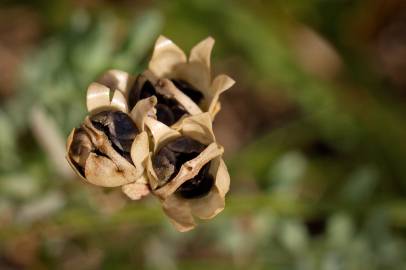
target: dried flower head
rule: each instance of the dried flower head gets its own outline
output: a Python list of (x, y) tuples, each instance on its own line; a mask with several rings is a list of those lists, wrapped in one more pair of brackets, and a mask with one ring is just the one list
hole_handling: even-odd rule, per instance
[(196, 226), (194, 216), (203, 219), (211, 219), (224, 209), (224, 198), (229, 188), (229, 176), (222, 158), (223, 148), (216, 143), (212, 129), (211, 118), (208, 113), (185, 117), (179, 126), (178, 130), (173, 129), (152, 118), (147, 119), (146, 124), (152, 135), (154, 142), (154, 152), (148, 157), (147, 171), (151, 192), (160, 199), (165, 212), (179, 231), (188, 231)]
[(211, 76), (210, 59), (211, 53), (214, 43), (214, 39), (210, 37), (197, 44), (192, 50), (188, 59), (183, 51), (170, 40), (161, 35), (156, 42), (152, 58), (149, 63), (149, 69), (138, 77), (129, 93), (129, 107), (134, 106), (138, 100), (154, 95), (156, 96), (158, 101), (157, 108), (157, 116), (158, 120), (169, 126), (179, 124), (182, 117), (189, 115), (196, 115), (208, 111), (213, 120), (220, 108), (219, 97), (221, 93), (228, 89), (234, 84), (234, 80), (226, 75), (219, 75), (212, 81)]
[(67, 145), (67, 160), (77, 174), (88, 183), (105, 187), (120, 187), (129, 198), (136, 200), (151, 193), (160, 199), (164, 211), (179, 231), (188, 231), (196, 226), (195, 217), (202, 219), (211, 219), (225, 208), (225, 196), (229, 189), (230, 179), (225, 163), (222, 159), (223, 147), (216, 142), (212, 127), (212, 122), (216, 114), (220, 110), (219, 95), (233, 85), (234, 81), (226, 75), (220, 75), (211, 80), (210, 55), (215, 41), (211, 38), (205, 39), (193, 48), (188, 59), (182, 50), (167, 38), (160, 36), (156, 42), (149, 68), (136, 78), (123, 71), (109, 70), (88, 86), (86, 103), (89, 114), (78, 128), (74, 128), (68, 138)]

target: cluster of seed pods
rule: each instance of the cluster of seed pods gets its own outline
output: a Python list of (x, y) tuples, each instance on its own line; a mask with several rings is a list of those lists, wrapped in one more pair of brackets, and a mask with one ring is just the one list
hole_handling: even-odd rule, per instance
[(109, 70), (87, 88), (87, 108), (89, 113), (80, 126), (72, 130), (67, 141), (67, 160), (76, 173), (86, 182), (103, 187), (120, 187), (129, 198), (136, 200), (151, 194), (158, 198), (164, 211), (178, 231), (189, 231), (197, 225), (195, 219), (211, 219), (225, 208), (225, 196), (229, 189), (230, 179), (226, 166), (222, 158), (223, 147), (216, 142), (211, 123), (220, 109), (219, 95), (234, 84), (234, 80), (226, 75), (219, 75), (212, 79), (210, 61), (214, 40), (210, 37), (193, 46), (188, 59), (182, 50), (167, 38), (160, 36), (156, 41), (152, 57), (147, 70), (136, 76), (117, 70)]

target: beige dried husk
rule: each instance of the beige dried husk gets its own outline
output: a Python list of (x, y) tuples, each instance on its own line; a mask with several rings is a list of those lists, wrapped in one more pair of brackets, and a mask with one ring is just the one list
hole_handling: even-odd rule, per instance
[(134, 77), (123, 71), (112, 69), (114, 70), (109, 70), (100, 76), (100, 77), (97, 81), (90, 84), (87, 90), (87, 109), (91, 115), (101, 111), (114, 109), (122, 111), (127, 113), (129, 109), (127, 104), (128, 92), (131, 88), (134, 81)]
[[(202, 219), (211, 219), (224, 209), (225, 203), (225, 196), (229, 189), (230, 180), (228, 172), (224, 162), (222, 159), (223, 147), (217, 144), (212, 130), (211, 117), (208, 113), (190, 116), (183, 119), (177, 130), (169, 127), (152, 118), (146, 118), (145, 124), (151, 133), (154, 146), (154, 154), (167, 143), (175, 139), (183, 136), (191, 138), (207, 146), (197, 157), (184, 163), (175, 177), (165, 184), (161, 186), (158, 178), (152, 164), (152, 155), (148, 156), (147, 171), (148, 179), (152, 193), (160, 199), (163, 209), (177, 230), (182, 231), (187, 231), (193, 229), (196, 225), (194, 217)], [(214, 183), (208, 194), (202, 197), (190, 199), (184, 199), (174, 192), (184, 183), (197, 175), (202, 167), (211, 161), (209, 172), (214, 178)]]
[[(152, 78), (157, 78), (152, 83), (157, 85), (157, 80), (160, 80), (158, 84), (162, 85), (161, 90), (170, 92), (186, 110), (191, 115), (195, 115), (207, 111), (213, 120), (221, 107), (219, 100), (219, 95), (231, 87), (236, 82), (227, 75), (222, 74), (217, 76), (212, 80), (210, 63), (211, 53), (214, 43), (214, 39), (210, 37), (205, 39), (193, 47), (188, 58), (180, 48), (170, 40), (164, 36), (160, 36), (156, 41), (152, 57), (149, 63), (147, 74), (153, 74)], [(197, 106), (194, 102), (180, 91), (169, 79), (176, 79), (185, 81), (201, 92), (204, 98)]]
[[(87, 105), (90, 115), (84, 121), (79, 129), (73, 129), (67, 140), (67, 159), (72, 168), (81, 178), (87, 182), (98, 186), (107, 187), (116, 187), (121, 186), (124, 193), (133, 200), (139, 199), (149, 193), (148, 182), (145, 173), (145, 165), (149, 152), (149, 139), (144, 124), (144, 118), (154, 115), (156, 100), (155, 96), (139, 102), (128, 115), (129, 119), (132, 119), (139, 132), (135, 137), (132, 143), (130, 153), (133, 164), (118, 153), (113, 147), (108, 137), (101, 131), (94, 127), (91, 121), (91, 116), (102, 111), (114, 111), (118, 110), (128, 114), (128, 109), (126, 100), (127, 92), (130, 86), (132, 78), (127, 73), (116, 70), (110, 70), (101, 76), (98, 81), (90, 84), (87, 94)], [(73, 147), (80, 147), (80, 156), (75, 156), (72, 152)]]

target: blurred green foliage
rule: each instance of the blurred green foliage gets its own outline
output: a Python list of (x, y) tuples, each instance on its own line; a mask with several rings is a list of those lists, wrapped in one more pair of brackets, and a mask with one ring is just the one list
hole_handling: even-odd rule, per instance
[[(391, 64), (405, 58), (406, 42), (392, 27), (403, 14), (396, 4), (385, 5), (383, 0), (373, 4), (368, 1), (319, 1), (220, 1), (216, 0), (140, 1), (39, 1), (7, 1), (0, 10), (3, 15), (13, 9), (28, 9), (39, 16), (26, 24), (39, 25), (41, 34), (25, 52), (15, 74), (13, 93), (2, 95), (0, 111), (0, 269), (326, 269), (406, 269), (406, 169), (405, 80)], [(217, 39), (212, 64), (216, 72), (230, 73), (238, 84), (222, 98), (223, 109), (215, 123), (218, 139), (225, 144), (232, 185), (225, 211), (214, 219), (185, 234), (175, 232), (155, 201), (130, 202), (118, 192), (91, 187), (78, 181), (66, 171), (64, 157), (54, 159), (53, 154), (63, 147), (60, 143), (85, 115), (85, 90), (88, 84), (108, 68), (119, 68), (135, 74), (145, 68), (154, 42), (159, 34), (165, 34), (186, 50), (208, 35)], [(398, 48), (398, 54), (388, 60), (386, 46)], [(7, 30), (0, 30), (0, 43), (7, 35)], [(47, 141), (50, 133), (56, 139)]]

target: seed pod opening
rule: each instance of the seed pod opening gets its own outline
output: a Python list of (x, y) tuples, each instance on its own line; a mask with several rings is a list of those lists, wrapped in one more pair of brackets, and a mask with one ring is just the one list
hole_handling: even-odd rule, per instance
[(182, 198), (187, 199), (200, 198), (208, 194), (212, 188), (214, 184), (214, 179), (212, 175), (211, 175), (209, 171), (211, 163), (205, 164), (196, 176), (182, 184), (175, 192), (179, 196)]
[(154, 96), (157, 98), (156, 111), (156, 116), (158, 120), (166, 125), (170, 126), (176, 123), (184, 116), (201, 113), (201, 110), (197, 104), (202, 100), (203, 96), (200, 92), (185, 82), (177, 80), (162, 80), (157, 78), (149, 72), (145, 72), (138, 76), (133, 86), (129, 91), (128, 104), (130, 108), (134, 107), (140, 100)]
[[(200, 108), (201, 112), (209, 112), (213, 119), (221, 107), (218, 100), (221, 93), (228, 89), (234, 84), (234, 80), (226, 75), (219, 75), (212, 82), (211, 73), (211, 68), (210, 64), (211, 52), (214, 45), (214, 39), (209, 37), (195, 45), (192, 49), (188, 58), (180, 48), (170, 40), (161, 35), (156, 41), (152, 57), (149, 63), (149, 67), (148, 71), (152, 73), (157, 79), (168, 79), (175, 85), (173, 86), (185, 95)], [(192, 115), (200, 113), (189, 113)]]
[(139, 132), (135, 124), (132, 120), (127, 114), (120, 111), (103, 111), (90, 117), (90, 119), (95, 128), (105, 133), (106, 135), (112, 143), (113, 148), (120, 154), (126, 158), (131, 164), (132, 162), (130, 153), (132, 144), (136, 136)]
[[(159, 186), (161, 186), (170, 181), (179, 173), (181, 167), (184, 163), (197, 157), (207, 146), (189, 137), (183, 136), (169, 142), (158, 151), (152, 158), (152, 162), (154, 170), (158, 178)], [(184, 184), (179, 189), (179, 194), (183, 194), (190, 197), (193, 192), (197, 194), (201, 192), (193, 189), (198, 189), (206, 184), (208, 177), (207, 173), (202, 173), (200, 172), (196, 177), (189, 180), (190, 184)], [(203, 171), (207, 172), (207, 170), (200, 170)], [(209, 183), (212, 180), (208, 180)]]
[(225, 205), (225, 196), (229, 189), (230, 179), (225, 165), (220, 156), (218, 156), (207, 163), (202, 167), (197, 175), (184, 182), (171, 193), (164, 198), (161, 198), (163, 210), (166, 213), (177, 230), (182, 231), (187, 231), (192, 229), (196, 226), (195, 217), (201, 219), (210, 219), (214, 217), (224, 209)]
[(156, 113), (157, 119), (163, 123), (170, 126), (180, 119), (180, 117), (186, 113), (183, 107), (175, 100), (164, 96), (158, 93), (152, 83), (141, 75), (137, 77), (137, 80), (133, 87), (130, 91), (129, 98), (129, 108), (133, 107), (139, 100), (153, 96), (157, 97)]
[[(149, 119), (146, 124), (152, 135), (154, 141), (157, 146), (149, 157), (147, 165), (147, 174), (152, 192), (161, 200), (163, 209), (178, 230), (185, 231), (192, 229), (195, 225), (194, 216), (203, 219), (210, 219), (219, 213), (224, 207), (224, 198), (229, 186), (229, 178), (227, 170), (221, 158), (224, 149), (216, 143), (212, 129), (211, 119), (208, 113), (190, 116), (183, 119), (178, 130), (174, 130), (153, 119)], [(166, 131), (161, 131), (163, 126), (167, 127)]]
[[(93, 184), (101, 186), (110, 187), (119, 186), (138, 181), (144, 172), (144, 168), (143, 164), (147, 158), (149, 149), (148, 140), (148, 135), (144, 132), (140, 132), (130, 116), (120, 111), (108, 110), (110, 111), (103, 111), (86, 118), (79, 129), (74, 129), (68, 139), (67, 148), (67, 159), (77, 173), (87, 181)], [(137, 158), (133, 160), (132, 155), (137, 152)]]
[(70, 136), (71, 145), (68, 145), (68, 160), (73, 168), (80, 176), (85, 177), (84, 169), (86, 162), (87, 158), (89, 157), (90, 153), (96, 150), (89, 137), (83, 128), (79, 128), (73, 130)]

